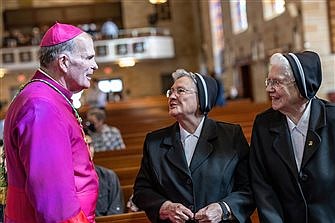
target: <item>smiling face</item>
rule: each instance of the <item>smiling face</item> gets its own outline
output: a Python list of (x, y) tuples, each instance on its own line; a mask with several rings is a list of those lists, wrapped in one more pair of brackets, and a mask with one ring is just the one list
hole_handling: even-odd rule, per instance
[(270, 84), (266, 87), (266, 91), (268, 92), (271, 99), (272, 105), (273, 110), (279, 110), (281, 113), (286, 114), (290, 113), (295, 110), (300, 103), (303, 99), (294, 81), (293, 77), (291, 77), (287, 73), (286, 67), (278, 64), (274, 64), (276, 65), (271, 65), (269, 73), (267, 78), (273, 82), (279, 81), (275, 84)]
[[(174, 83), (171, 88), (172, 92), (168, 99), (169, 111), (169, 115), (172, 117), (176, 118), (178, 120), (185, 118), (189, 116), (194, 116), (197, 114), (199, 105), (198, 99), (196, 91), (197, 89), (195, 84), (192, 80), (192, 79), (186, 76), (185, 76), (178, 78)], [(179, 89), (184, 89), (182, 90)], [(177, 93), (180, 92), (179, 94)]]
[(65, 79), (66, 84), (68, 89), (72, 92), (78, 92), (82, 90), (90, 87), (90, 83), (91, 77), (94, 71), (98, 69), (97, 64), (95, 60), (95, 53), (93, 43), (93, 41), (89, 35), (85, 33), (82, 33), (74, 39), (76, 44), (74, 51), (67, 55), (67, 63)]

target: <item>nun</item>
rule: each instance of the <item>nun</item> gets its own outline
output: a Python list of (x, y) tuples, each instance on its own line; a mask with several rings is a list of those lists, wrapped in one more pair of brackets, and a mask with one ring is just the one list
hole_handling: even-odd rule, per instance
[(330, 223), (335, 221), (335, 195), (334, 191), (335, 177), (335, 105), (315, 97), (322, 81), (321, 62), (317, 52), (306, 51), (301, 53), (275, 54), (271, 56), (269, 73), (265, 83), (272, 104), (271, 108), (257, 115), (253, 126), (250, 156), (251, 180), (259, 217), (261, 223), (288, 223), (292, 222), (299, 223), (312, 223), (317, 222)]
[(45, 33), (40, 45), (40, 67), (35, 73), (30, 81), (24, 85), (9, 106), (5, 120), (4, 142), (7, 166), (8, 187), (5, 214), (5, 223), (40, 223), (63, 222), (72, 223), (76, 222), (87, 223), (95, 223), (95, 208), (98, 195), (98, 179), (92, 162), (90, 158), (88, 146), (85, 141), (80, 117), (72, 103), (71, 96), (75, 93), (89, 87), (91, 76), (98, 67), (95, 61), (93, 41), (89, 34), (74, 26), (68, 24), (56, 23)]
[(217, 82), (211, 77), (179, 69), (172, 74), (174, 82), (171, 88), (167, 91), (169, 115), (176, 119), (175, 123), (168, 127), (151, 132), (146, 136), (143, 148), (143, 157), (138, 175), (135, 181), (133, 202), (141, 209), (145, 211), (151, 222), (221, 222), (226, 220), (243, 223), (250, 222), (250, 216), (254, 210), (253, 196), (250, 188), (248, 167), (249, 151), (249, 146), (240, 126), (210, 119), (207, 115), (215, 104), (218, 91)]

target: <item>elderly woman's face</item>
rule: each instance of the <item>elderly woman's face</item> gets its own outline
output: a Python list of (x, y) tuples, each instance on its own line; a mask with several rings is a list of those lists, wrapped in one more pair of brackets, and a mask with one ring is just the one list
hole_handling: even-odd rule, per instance
[(298, 101), (302, 100), (298, 89), (294, 81), (293, 77), (291, 78), (284, 74), (285, 70), (281, 66), (273, 65), (270, 69), (268, 76), (268, 85), (266, 88), (266, 90), (269, 94), (272, 103), (272, 107), (274, 110), (278, 110), (283, 113), (286, 114), (291, 111), (295, 108)]
[(177, 119), (183, 118), (189, 116), (195, 116), (198, 108), (198, 100), (196, 91), (197, 91), (195, 83), (189, 78), (189, 77), (185, 76), (180, 78), (175, 81), (171, 88), (172, 93), (173, 92), (170, 96), (168, 100), (169, 110), (169, 115)]

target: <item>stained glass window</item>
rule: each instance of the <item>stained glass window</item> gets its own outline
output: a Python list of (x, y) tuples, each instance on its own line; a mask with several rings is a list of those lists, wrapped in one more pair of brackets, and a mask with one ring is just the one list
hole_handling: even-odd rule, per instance
[(224, 43), (223, 22), (222, 7), (221, 0), (211, 0), (210, 2), (209, 0), (210, 17), (211, 23), (212, 43), (212, 47), (214, 59), (213, 60), (214, 64), (214, 68), (215, 74), (221, 74), (223, 71), (223, 55)]
[(247, 14), (246, 7), (246, 0), (230, 0), (231, 14), (232, 20), (233, 32), (236, 34), (240, 33), (244, 31), (248, 28)]
[(285, 0), (262, 0), (263, 6), (263, 12), (264, 18), (265, 20), (269, 20), (285, 12)]

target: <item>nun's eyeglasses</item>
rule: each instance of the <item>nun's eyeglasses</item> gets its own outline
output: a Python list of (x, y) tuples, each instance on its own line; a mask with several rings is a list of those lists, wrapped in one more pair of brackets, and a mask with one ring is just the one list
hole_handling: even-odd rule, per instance
[(197, 93), (197, 91), (185, 89), (183, 88), (178, 88), (176, 89), (172, 88), (168, 90), (167, 89), (166, 96), (168, 98), (173, 94), (175, 94), (177, 96), (184, 95), (188, 94)]
[(276, 88), (278, 88), (284, 85), (290, 84), (296, 82), (293, 80), (284, 80), (272, 79), (266, 78), (265, 82), (265, 86), (268, 87), (268, 86)]

